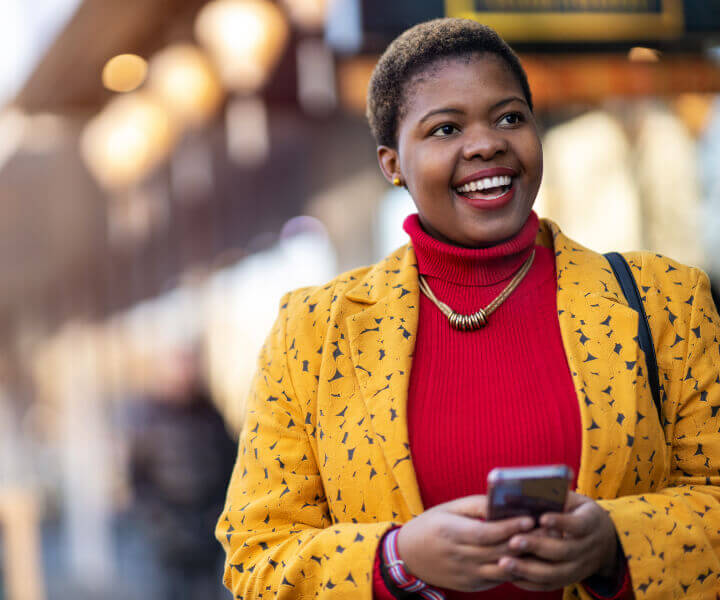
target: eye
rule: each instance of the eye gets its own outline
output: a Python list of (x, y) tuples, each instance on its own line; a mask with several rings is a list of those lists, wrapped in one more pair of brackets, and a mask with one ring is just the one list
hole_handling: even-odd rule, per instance
[(512, 126), (520, 124), (524, 119), (524, 115), (519, 112), (512, 112), (514, 113), (509, 113), (505, 115), (499, 120), (499, 124), (503, 124)]
[(444, 137), (452, 135), (455, 131), (459, 131), (458, 128), (453, 125), (449, 124), (445, 124), (438, 127), (432, 131), (431, 135), (435, 137)]

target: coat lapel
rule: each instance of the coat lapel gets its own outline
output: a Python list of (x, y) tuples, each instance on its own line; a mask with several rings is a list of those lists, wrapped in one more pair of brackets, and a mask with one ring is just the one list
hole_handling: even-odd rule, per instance
[(417, 330), (419, 293), (415, 255), (410, 246), (405, 246), (372, 268), (364, 278), (348, 293), (347, 298), (367, 306), (347, 318), (346, 322), (354, 368), (376, 437), (382, 447), (391, 476), (396, 480), (407, 506), (409, 518), (422, 512), (423, 508), (410, 451), (407, 423), (407, 403), (410, 372)]
[[(583, 430), (581, 463), (577, 481), (577, 492), (596, 498), (614, 498), (617, 494), (634, 448), (637, 419), (647, 415), (637, 413), (637, 394), (648, 396), (642, 404), (652, 406), (643, 357), (637, 342), (638, 315), (628, 305), (605, 258), (566, 237), (552, 221), (542, 220), (537, 242), (554, 249), (557, 275), (557, 305), (562, 340), (577, 393)], [(373, 267), (346, 295), (349, 299), (364, 306), (346, 319), (354, 370), (377, 438), (383, 450), (389, 470), (405, 500), (410, 517), (422, 513), (423, 507), (411, 458), (407, 425), (408, 386), (417, 330), (419, 294), (416, 260), (411, 246), (406, 245)]]
[(581, 464), (576, 487), (579, 492), (595, 498), (612, 498), (616, 496), (629, 463), (635, 440), (636, 426), (638, 418), (637, 393), (649, 394), (643, 357), (637, 342), (638, 316), (627, 304), (620, 287), (608, 263), (602, 255), (585, 248), (563, 235), (554, 223), (544, 220), (544, 225), (552, 236), (556, 258), (558, 314), (562, 338), (578, 397), (583, 431)]

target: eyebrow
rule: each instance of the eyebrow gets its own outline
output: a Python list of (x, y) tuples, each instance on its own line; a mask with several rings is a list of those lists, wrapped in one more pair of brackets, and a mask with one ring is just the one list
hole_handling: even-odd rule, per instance
[[(443, 113), (456, 114), (465, 114), (465, 111), (456, 108), (448, 107), (444, 107), (442, 108), (434, 109), (425, 114), (418, 122), (422, 123), (434, 115)], [(527, 104), (526, 100), (518, 96), (510, 96), (512, 97), (505, 98), (497, 102), (490, 107), (490, 110), (494, 110), (504, 105), (518, 100), (524, 104)]]

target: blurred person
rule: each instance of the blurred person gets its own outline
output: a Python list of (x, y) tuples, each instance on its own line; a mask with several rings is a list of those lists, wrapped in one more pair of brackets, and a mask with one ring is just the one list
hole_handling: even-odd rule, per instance
[[(664, 104), (657, 102), (647, 102), (640, 105), (635, 145), (636, 159), (634, 166), (642, 198), (643, 230), (646, 247), (685, 263), (704, 267), (706, 262), (701, 235), (695, 235), (701, 228), (701, 189), (698, 171), (698, 153), (695, 141), (684, 122)], [(672, 158), (668, 156), (667, 148), (672, 148)]]
[(223, 503), (225, 490), (232, 469), (236, 448), (207, 392), (197, 352), (175, 351), (162, 358), (154, 373), (154, 389), (145, 397), (132, 404), (128, 417), (131, 480), (134, 497), (133, 509), (149, 547), (150, 554), (162, 581), (156, 583), (160, 597), (175, 600), (205, 600), (226, 596), (218, 582), (222, 557), (211, 534), (212, 526)]
[(720, 170), (718, 166), (720, 162), (720, 95), (713, 101), (707, 124), (699, 138), (699, 170), (703, 191), (701, 209), (701, 237), (707, 258), (708, 264), (708, 271), (712, 279), (720, 279)]
[[(493, 30), (471, 20), (439, 19), (411, 27), (390, 45), (375, 67), (368, 94), (368, 116), (383, 174), (393, 184), (407, 188), (418, 210), (403, 223), (411, 241), (378, 263), (340, 275), (326, 285), (292, 291), (281, 300), (280, 313), (262, 351), (227, 500), (215, 531), (226, 552), (225, 583), (237, 597), (316, 598), (646, 598), (715, 597), (720, 543), (720, 380), (718, 376), (720, 323), (704, 272), (648, 252), (626, 254), (648, 313), (662, 384), (661, 415), (656, 412), (645, 359), (638, 342), (639, 314), (630, 307), (606, 258), (566, 237), (555, 223), (538, 217), (532, 210), (542, 175), (542, 154), (527, 77), (515, 54)], [(564, 512), (542, 514), (539, 528), (527, 517), (487, 521), (486, 478), (492, 467), (566, 463), (577, 475)]]
[[(608, 111), (594, 110), (551, 128), (543, 138), (543, 177), (542, 188), (535, 204), (535, 211), (562, 223), (564, 232), (597, 251), (630, 250), (640, 247), (643, 240), (643, 230), (646, 222), (642, 213), (641, 197), (633, 181), (637, 174), (634, 168), (632, 148), (619, 120)], [(578, 196), (583, 197), (582, 210), (578, 210)], [(617, 220), (616, 215), (622, 215), (622, 220)], [(572, 163), (572, 170), (566, 167)]]

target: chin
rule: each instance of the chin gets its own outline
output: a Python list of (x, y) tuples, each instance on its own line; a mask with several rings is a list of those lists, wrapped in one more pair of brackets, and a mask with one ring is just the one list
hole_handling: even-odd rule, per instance
[(525, 223), (525, 220), (520, 221), (515, 219), (496, 223), (482, 223), (465, 230), (463, 237), (466, 241), (465, 245), (478, 247), (495, 245), (512, 237), (518, 233)]
[(511, 238), (519, 232), (527, 221), (532, 211), (532, 203), (523, 202), (520, 197), (516, 197), (513, 202), (499, 209), (478, 211), (464, 203), (455, 202), (455, 208), (454, 223), (449, 225), (454, 225), (455, 232), (449, 232), (448, 239), (454, 239), (460, 245), (471, 247), (477, 247), (494, 245)]

